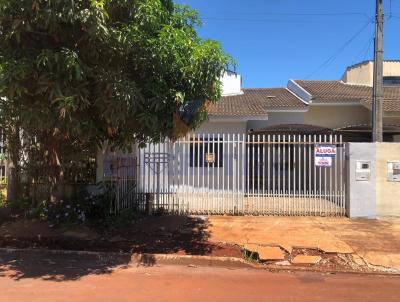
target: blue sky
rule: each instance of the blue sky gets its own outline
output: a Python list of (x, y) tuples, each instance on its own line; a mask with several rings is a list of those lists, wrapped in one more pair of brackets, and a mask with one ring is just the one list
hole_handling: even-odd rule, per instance
[[(271, 87), (286, 86), (288, 79), (340, 79), (346, 66), (368, 59), (373, 59), (373, 37), (374, 25), (371, 21), (375, 13), (375, 0), (239, 0), (176, 0), (177, 3), (186, 4), (199, 11), (204, 24), (199, 30), (200, 37), (219, 40), (224, 50), (233, 56), (237, 62), (237, 71), (243, 75), (243, 87)], [(400, 59), (400, 0), (384, 0), (385, 21), (385, 59)]]

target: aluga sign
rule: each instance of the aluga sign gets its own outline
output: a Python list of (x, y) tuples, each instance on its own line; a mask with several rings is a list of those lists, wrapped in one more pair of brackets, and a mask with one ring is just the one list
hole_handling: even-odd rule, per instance
[(331, 167), (332, 165), (332, 160), (336, 155), (337, 151), (335, 145), (331, 145), (323, 144), (325, 145), (320, 144), (316, 144), (318, 145), (315, 145), (315, 165), (319, 167)]

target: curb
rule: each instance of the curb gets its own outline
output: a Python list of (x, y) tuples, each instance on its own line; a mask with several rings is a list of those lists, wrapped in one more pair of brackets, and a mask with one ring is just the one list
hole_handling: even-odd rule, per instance
[(128, 253), (104, 252), (88, 251), (61, 250), (47, 249), (40, 249), (4, 248), (0, 248), (0, 253), (16, 254), (25, 253), (33, 253), (43, 255), (69, 255), (94, 257), (98, 260), (103, 260), (113, 258), (123, 257), (129, 260), (129, 265), (149, 267), (162, 264), (167, 265), (177, 265), (195, 267), (215, 267), (233, 269), (239, 269), (241, 268), (262, 270), (275, 273), (286, 272), (286, 273), (307, 272), (326, 274), (341, 274), (364, 275), (388, 277), (393, 277), (400, 276), (400, 272), (389, 272), (373, 271), (369, 272), (345, 270), (328, 270), (319, 268), (302, 266), (280, 267), (249, 262), (241, 258), (189, 255), (163, 254), (137, 253), (132, 254)]
[(26, 249), (18, 248), (0, 248), (0, 253), (16, 254), (25, 253), (32, 253), (44, 255), (69, 255), (95, 257), (97, 259), (106, 259), (122, 257), (129, 259), (129, 264), (140, 266), (151, 266), (161, 264), (170, 264), (192, 266), (224, 267), (233, 268), (255, 268), (259, 266), (245, 261), (244, 259), (232, 257), (221, 257), (207, 256), (189, 255), (165, 254), (137, 253), (127, 253), (107, 252), (85, 251), (64, 250), (46, 249), (34, 249), (30, 248)]

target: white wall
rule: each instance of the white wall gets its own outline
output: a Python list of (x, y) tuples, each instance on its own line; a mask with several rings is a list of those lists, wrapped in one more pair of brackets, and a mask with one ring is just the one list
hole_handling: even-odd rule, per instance
[(241, 77), (240, 75), (233, 72), (227, 71), (226, 71), (222, 77), (221, 79), (222, 85), (222, 94), (223, 96), (232, 95), (236, 95), (241, 94), (243, 93), (241, 89)]

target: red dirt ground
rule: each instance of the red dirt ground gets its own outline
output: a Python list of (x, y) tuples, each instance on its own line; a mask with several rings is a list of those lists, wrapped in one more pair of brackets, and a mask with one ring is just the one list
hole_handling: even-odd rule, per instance
[(147, 217), (128, 225), (118, 227), (108, 234), (99, 234), (85, 227), (77, 226), (71, 226), (67, 228), (55, 229), (49, 228), (45, 222), (39, 221), (29, 221), (25, 220), (6, 223), (0, 227), (0, 247), (33, 248), (40, 248), (93, 251), (112, 252), (144, 253), (165, 254), (196, 255), (235, 257), (242, 258), (241, 248), (232, 245), (213, 243), (208, 241), (207, 221), (201, 218), (186, 216), (162, 216), (160, 217)]

